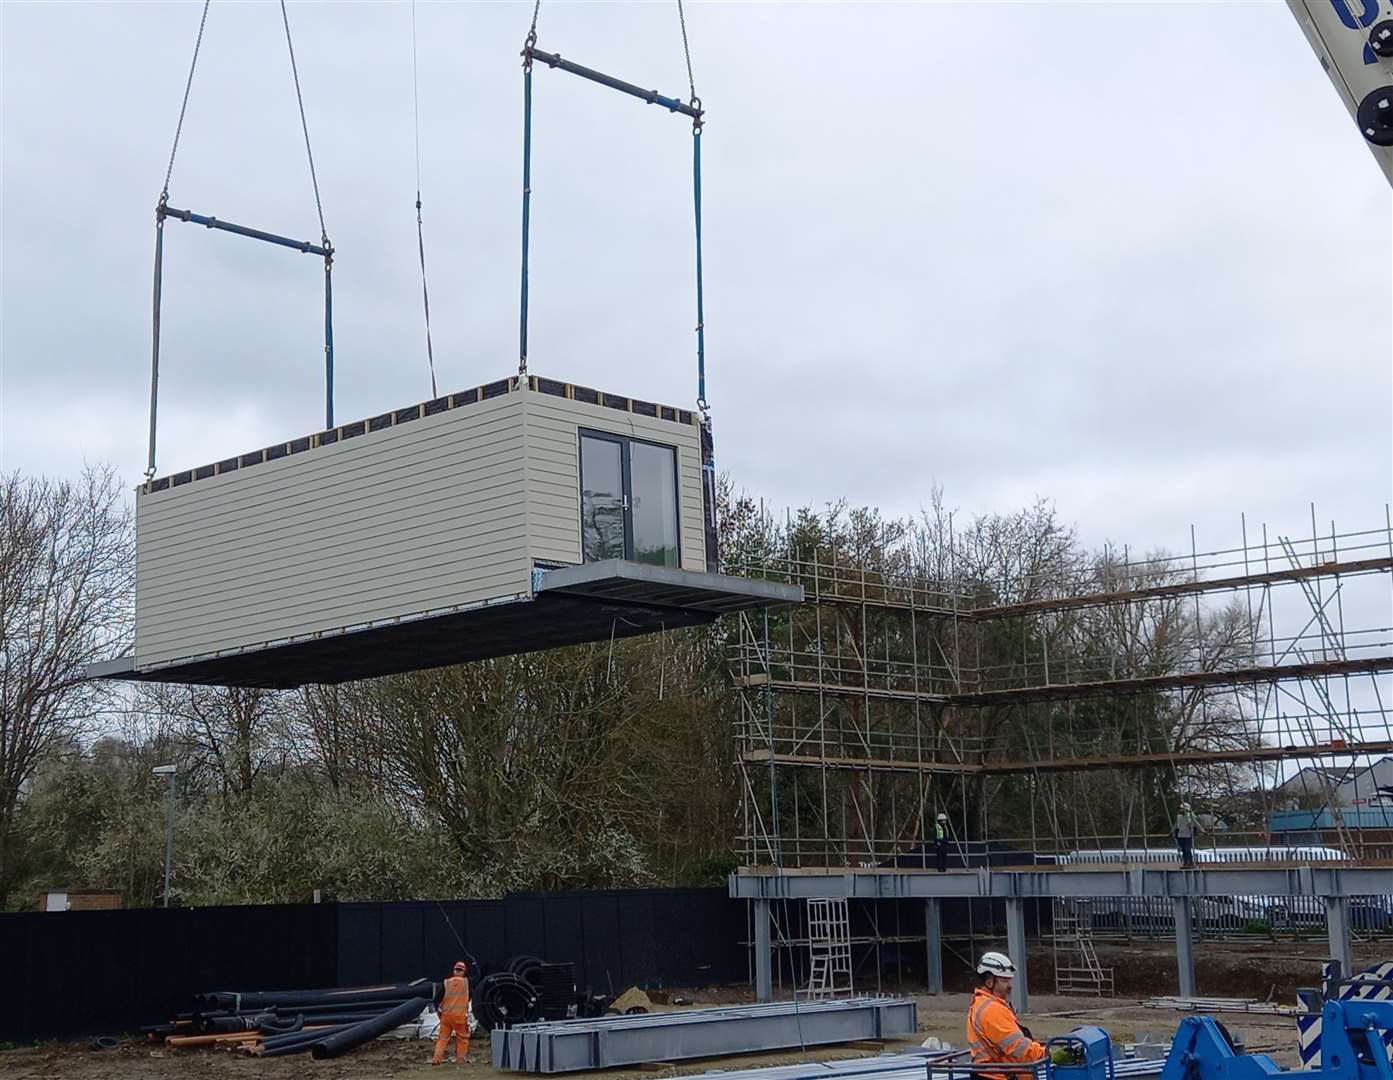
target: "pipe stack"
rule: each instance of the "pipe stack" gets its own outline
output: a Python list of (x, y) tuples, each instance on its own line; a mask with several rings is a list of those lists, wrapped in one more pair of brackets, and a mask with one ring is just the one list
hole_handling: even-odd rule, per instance
[(261, 1057), (308, 1052), (316, 1059), (336, 1057), (415, 1019), (435, 999), (437, 985), (424, 979), (413, 982), (364, 987), (288, 991), (208, 992), (193, 995), (193, 1010), (178, 1015), (172, 1022), (144, 1027), (148, 1038), (171, 1047), (224, 1046)]

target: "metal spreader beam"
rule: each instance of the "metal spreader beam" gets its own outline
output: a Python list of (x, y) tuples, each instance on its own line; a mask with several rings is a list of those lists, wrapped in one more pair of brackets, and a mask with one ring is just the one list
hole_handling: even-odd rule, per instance
[(152, 345), (151, 382), (146, 480), (155, 476), (162, 300), (163, 231), (165, 220), (171, 218), (269, 243), (323, 258), (324, 277), (325, 428), (334, 428), (333, 387), (332, 273), (334, 249), (325, 234), (320, 245), (221, 220), (215, 217), (169, 206), (163, 195), (156, 207), (156, 235), (153, 286)]
[(529, 45), (523, 52), (525, 62), (534, 60), (637, 98), (651, 104), (658, 104), (672, 112), (680, 113), (698, 121), (702, 118), (704, 112), (701, 108), (661, 94), (562, 58), (560, 54), (548, 53)]
[(190, 211), (164, 206), (161, 212), (166, 216), (218, 230), (225, 231), (287, 247), (292, 249), (326, 258), (332, 255), (332, 249), (287, 237), (240, 225)]

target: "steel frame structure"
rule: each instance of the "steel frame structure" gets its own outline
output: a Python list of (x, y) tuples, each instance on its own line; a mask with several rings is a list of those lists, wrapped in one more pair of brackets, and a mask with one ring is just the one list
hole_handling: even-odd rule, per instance
[[(1115, 817), (1134, 826), (1113, 831), (1090, 826), (1083, 802), (1068, 821), (1057, 812), (1066, 788), (1086, 774), (1168, 773), (1170, 786), (1185, 792), (1204, 771), (1222, 774), (1215, 792), (1245, 790), (1268, 811), (1285, 762), (1359, 764), (1393, 752), (1393, 625), (1393, 532), (1385, 510), (1384, 527), (1357, 533), (1319, 532), (1300, 538), (1262, 534), (1235, 548), (1140, 560), (1125, 552), (1086, 578), (1015, 583), (1024, 600), (973, 605), (982, 584), (960, 579), (951, 567), (945, 581), (885, 574), (837, 557), (741, 565), (735, 572), (802, 585), (807, 602), (799, 609), (744, 615), (730, 650), (730, 668), (742, 702), (736, 734), (742, 793), (741, 856), (746, 865), (854, 867), (924, 853), (936, 812), (950, 814), (956, 850), (972, 856), (1000, 843), (1030, 854), (1080, 849), (1173, 847), (1168, 831), (1155, 828), (1156, 807), (1121, 806)], [(1135, 633), (1140, 624), (1211, 625), (1228, 607), (1238, 628), (1222, 641), (1201, 633), (1168, 648), (1163, 657), (1140, 647), (1134, 657), (1076, 647), (1089, 632)], [(993, 804), (1003, 781), (1030, 789), (1029, 829), (993, 830)], [(1383, 842), (1338, 825), (1346, 852), (1357, 857)], [(1021, 642), (1017, 657), (1002, 660), (1005, 640)], [(1129, 784), (1116, 783), (1118, 798), (1129, 799)]]
[[(735, 736), (742, 800), (740, 852), (745, 867), (786, 871), (863, 868), (928, 869), (936, 814), (948, 813), (955, 865), (1044, 861), (1069, 851), (1175, 851), (1170, 829), (1177, 799), (1200, 793), (1211, 804), (1244, 803), (1222, 840), (1271, 851), (1267, 816), (1280, 805), (1276, 789), (1301, 764), (1355, 770), (1393, 751), (1393, 524), (1386, 506), (1381, 526), (1355, 533), (1319, 526), (1312, 507), (1309, 531), (1300, 537), (1242, 523), (1239, 544), (1204, 552), (1194, 541), (1184, 555), (1140, 557), (1124, 548), (1075, 573), (994, 583), (973, 580), (955, 563), (952, 537), (938, 573), (881, 569), (834, 550), (731, 567), (738, 574), (800, 584), (806, 596), (802, 607), (743, 615), (729, 648), (729, 667), (742, 701)], [(1323, 803), (1336, 826), (1325, 835), (1355, 863), (1393, 856), (1393, 830), (1360, 829), (1344, 820), (1329, 771), (1316, 771)], [(923, 940), (942, 939), (940, 920), (928, 915)], [(1164, 650), (1146, 647), (1167, 627), (1177, 636)], [(933, 953), (929, 947), (930, 984), (942, 984)], [(1175, 927), (1191, 926), (1189, 908), (1175, 912)], [(759, 918), (750, 935), (758, 955)]]

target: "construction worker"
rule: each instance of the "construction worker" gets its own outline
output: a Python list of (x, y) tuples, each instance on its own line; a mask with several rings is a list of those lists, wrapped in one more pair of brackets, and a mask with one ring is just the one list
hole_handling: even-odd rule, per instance
[(1178, 813), (1174, 832), (1181, 854), (1184, 868), (1194, 868), (1193, 847), (1195, 835), (1203, 830), (1189, 803), (1182, 802)]
[[(973, 1065), (1006, 1064), (1023, 1067), (1046, 1057), (1046, 1047), (1041, 1043), (1034, 1041), (1022, 1027), (1009, 1001), (1009, 995), (1016, 971), (1010, 957), (1000, 952), (987, 952), (982, 955), (977, 966), (978, 984), (970, 1005), (966, 1025), (966, 1035)], [(985, 1072), (980, 1075), (989, 1080), (1008, 1080), (1008, 1073)], [(1021, 1080), (1029, 1070), (1020, 1067), (1009, 1074), (1010, 1080)]]
[(940, 812), (937, 816), (934, 828), (934, 847), (937, 871), (941, 873), (946, 871), (948, 855), (948, 834), (947, 830), (948, 816)]
[(435, 1004), (439, 1015), (439, 1026), (432, 1064), (444, 1063), (446, 1050), (451, 1034), (456, 1038), (456, 1063), (464, 1061), (469, 1049), (470, 1034), (469, 1025), (469, 985), (467, 977), (468, 967), (465, 961), (461, 960), (454, 964), (451, 976), (444, 980)]

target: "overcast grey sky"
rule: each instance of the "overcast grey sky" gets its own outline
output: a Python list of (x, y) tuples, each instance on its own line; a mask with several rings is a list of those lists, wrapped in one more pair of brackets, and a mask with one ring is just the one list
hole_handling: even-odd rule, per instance
[[(1308, 523), (1308, 502), (1345, 529), (1380, 525), (1393, 484), (1389, 190), (1284, 4), (713, 4), (687, 6), (697, 88), (710, 114), (704, 146), (708, 359), (719, 466), (777, 506), (846, 498), (913, 513), (938, 481), (963, 511), (1007, 510), (1044, 495), (1091, 540), (1182, 547), (1197, 522), (1202, 546), (1237, 540), (1238, 512), (1296, 531)], [(199, 17), (199, 4), (6, 4), (3, 22), (3, 467), (71, 474), (85, 460), (113, 460), (134, 486), (145, 463), (153, 215)], [(535, 73), (531, 366), (533, 372), (681, 405), (696, 395), (689, 126), (680, 118), (551, 70)], [(415, 247), (410, 4), (292, 3), (290, 13), (335, 264), (338, 418), (346, 421), (429, 396)], [(443, 390), (500, 378), (516, 368), (522, 86), (518, 60), (529, 4), (418, 4), (422, 179), (437, 361)], [(309, 432), (322, 421), (321, 270), (315, 258), (172, 221), (167, 228), (159, 457), (162, 474)], [(212, 8), (170, 196), (174, 205), (313, 240), (318, 232), (279, 14), (274, 4), (218, 2)], [(673, 95), (686, 92), (675, 4), (543, 3), (539, 45)]]

